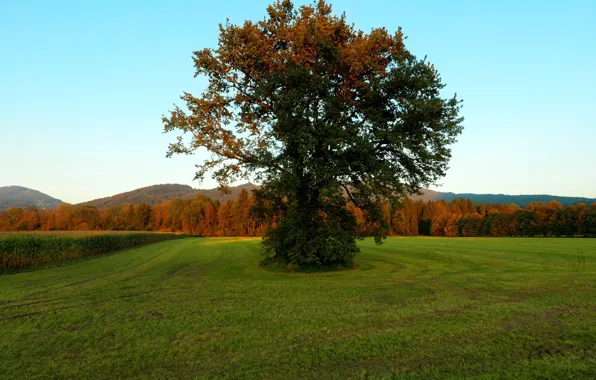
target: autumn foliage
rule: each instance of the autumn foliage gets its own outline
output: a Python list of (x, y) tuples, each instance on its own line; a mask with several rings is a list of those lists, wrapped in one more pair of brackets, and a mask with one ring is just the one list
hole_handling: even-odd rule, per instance
[[(243, 190), (237, 199), (222, 204), (200, 195), (191, 200), (176, 199), (151, 206), (146, 204), (117, 206), (100, 209), (89, 206), (59, 205), (57, 209), (41, 210), (34, 207), (8, 209), (0, 213), (0, 231), (68, 231), (87, 230), (183, 232), (194, 236), (263, 236), (270, 226), (276, 223), (274, 215), (265, 219), (256, 217), (254, 210), (257, 205), (256, 197)], [(523, 208), (516, 205), (494, 204), (475, 204), (468, 199), (455, 199), (450, 202), (442, 201), (415, 201), (407, 197), (398, 205), (383, 204), (382, 211), (384, 222), (390, 226), (386, 235), (413, 236), (419, 235), (455, 237), (492, 236), (496, 237), (519, 236), (596, 236), (596, 203), (589, 205), (582, 203), (563, 207), (558, 201), (532, 203)], [(352, 203), (348, 203), (345, 210), (355, 218), (357, 234), (364, 236), (371, 235), (364, 212)]]
[(207, 89), (198, 97), (186, 92), (181, 97), (186, 107), (177, 107), (163, 117), (164, 131), (180, 133), (177, 141), (169, 146), (169, 154), (191, 154), (201, 149), (212, 155), (199, 164), (196, 178), (201, 179), (210, 172), (223, 188), (235, 180), (252, 177), (263, 186), (256, 198), (259, 211), (276, 204), (284, 206), (272, 211), (277, 220), (265, 234), (263, 244), (266, 259), (292, 264), (320, 265), (350, 261), (358, 251), (356, 240), (358, 226), (352, 214), (346, 211), (348, 201), (360, 208), (368, 231), (380, 243), (390, 226), (385, 223), (383, 205), (433, 183), (444, 175), (451, 155), (450, 146), (461, 132), (460, 102), (455, 96), (443, 99), (441, 91), (444, 87), (438, 72), (426, 59), (419, 59), (404, 46), (405, 37), (400, 29), (393, 33), (383, 28), (376, 28), (366, 33), (347, 22), (345, 15), (337, 16), (324, 0), (297, 8), (288, 0), (276, 2), (267, 8), (267, 16), (260, 22), (247, 21), (240, 25), (228, 23), (220, 26), (218, 47), (194, 51), (195, 76), (203, 76), (208, 82)]

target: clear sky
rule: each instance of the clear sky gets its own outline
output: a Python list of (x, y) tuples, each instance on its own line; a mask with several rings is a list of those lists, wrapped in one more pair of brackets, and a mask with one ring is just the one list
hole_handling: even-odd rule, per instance
[[(198, 95), (205, 84), (204, 78), (193, 79), (192, 50), (216, 46), (219, 22), (262, 19), (271, 0), (185, 1), (0, 1), (0, 186), (21, 185), (39, 190), (72, 204), (158, 183), (180, 183), (208, 189), (216, 184), (210, 179), (201, 184), (191, 182), (200, 156), (165, 158), (168, 143), (176, 136), (162, 134), (161, 116), (169, 110), (184, 90)], [(596, 197), (596, 1), (459, 1), (331, 0), (335, 12), (346, 12), (348, 19), (361, 29), (384, 26), (393, 31), (402, 25), (410, 51), (433, 62), (447, 84), (446, 94), (457, 93), (464, 101), (465, 131), (453, 149), (451, 168), (438, 190), (458, 192), (525, 194), (536, 193)]]

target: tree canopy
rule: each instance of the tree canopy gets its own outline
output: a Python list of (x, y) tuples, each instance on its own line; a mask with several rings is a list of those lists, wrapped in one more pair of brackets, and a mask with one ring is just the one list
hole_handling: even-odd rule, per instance
[(177, 107), (163, 118), (165, 130), (182, 132), (176, 142), (170, 145), (168, 154), (191, 154), (201, 147), (211, 153), (211, 157), (198, 165), (197, 180), (211, 172), (222, 188), (241, 178), (251, 177), (261, 183), (256, 210), (264, 211), (276, 220), (264, 239), (264, 249), (268, 258), (296, 264), (327, 264), (350, 261), (358, 250), (355, 243), (355, 219), (345, 208), (348, 201), (363, 210), (369, 228), (380, 240), (389, 226), (384, 222), (382, 204), (388, 200), (397, 201), (405, 194), (414, 193), (444, 176), (451, 153), (450, 146), (461, 132), (460, 102), (456, 97), (442, 98), (440, 93), (444, 85), (437, 70), (425, 59), (418, 59), (405, 46), (401, 29), (391, 35), (385, 28), (374, 28), (368, 33), (358, 30), (346, 21), (346, 17), (333, 14), (330, 5), (323, 1), (296, 9), (290, 0), (276, 2), (267, 9), (267, 17), (261, 21), (221, 25), (218, 48), (195, 51), (193, 56), (196, 74), (208, 77), (208, 87), (199, 98), (187, 92), (181, 97), (187, 109)]

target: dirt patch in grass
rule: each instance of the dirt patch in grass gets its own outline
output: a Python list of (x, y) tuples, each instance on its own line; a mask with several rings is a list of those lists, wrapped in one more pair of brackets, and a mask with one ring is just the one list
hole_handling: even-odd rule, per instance
[(159, 319), (164, 319), (164, 313), (154, 310), (150, 310), (148, 313), (153, 317)]
[(577, 351), (575, 346), (570, 344), (560, 343), (556, 345), (543, 344), (539, 344), (531, 348), (527, 356), (529, 360), (542, 359), (552, 357), (561, 356), (565, 356), (575, 351)]
[(435, 310), (434, 309), (433, 314), (440, 316), (451, 315), (455, 315), (460, 314), (466, 311), (466, 309), (464, 308), (454, 308), (452, 309)]
[(60, 329), (61, 331), (70, 332), (76, 332), (80, 331), (84, 329), (84, 326), (82, 325), (73, 325), (65, 327), (64, 327)]

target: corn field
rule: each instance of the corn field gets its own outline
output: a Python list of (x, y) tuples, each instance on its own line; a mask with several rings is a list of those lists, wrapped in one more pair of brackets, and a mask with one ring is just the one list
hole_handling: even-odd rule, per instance
[(11, 270), (54, 262), (61, 262), (73, 259), (112, 252), (117, 250), (185, 237), (185, 235), (170, 233), (107, 233), (33, 233), (0, 234), (0, 269)]

